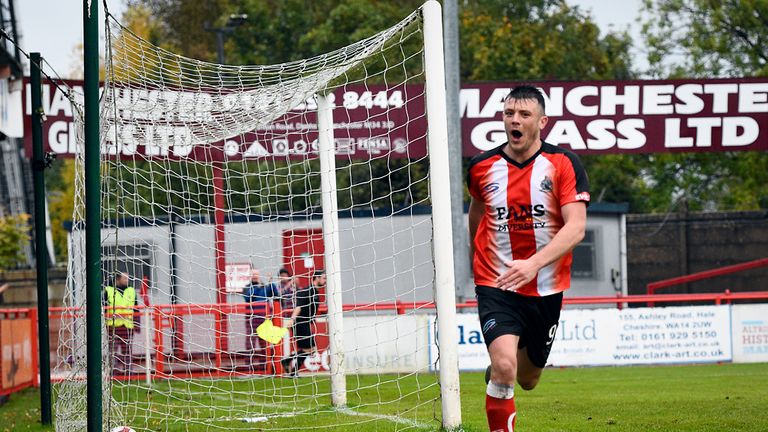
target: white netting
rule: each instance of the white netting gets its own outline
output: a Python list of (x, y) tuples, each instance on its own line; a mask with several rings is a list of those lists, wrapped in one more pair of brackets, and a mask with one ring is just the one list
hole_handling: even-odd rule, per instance
[[(116, 272), (127, 272), (138, 297), (134, 331), (103, 329), (105, 430), (125, 424), (137, 430), (348, 430), (354, 427), (375, 430), (434, 429), (440, 427), (440, 391), (434, 367), (438, 353), (430, 351), (435, 315), (433, 306), (435, 278), (426, 126), (423, 23), (419, 10), (388, 30), (339, 50), (306, 60), (270, 66), (227, 66), (184, 58), (147, 43), (108, 17), (107, 81), (101, 99), (102, 268), (105, 285), (112, 285)], [(65, 301), (71, 312), (64, 315), (60, 339), (56, 409), (57, 431), (82, 431), (86, 420), (85, 375), (85, 255), (82, 163), (79, 159), (70, 255), (69, 289)], [(339, 267), (327, 275), (338, 282), (345, 311), (330, 315), (325, 308), (326, 289), (319, 289), (320, 310), (313, 326), (317, 348), (307, 358), (298, 377), (287, 377), (280, 360), (296, 354), (295, 334), (270, 344), (253, 331), (268, 317), (278, 326), (298, 300), (278, 278), (279, 267), (291, 271), (296, 291), (310, 283), (313, 271), (328, 266), (324, 254), (330, 233), (337, 235)], [(321, 167), (318, 157), (318, 94), (332, 104), (338, 225), (324, 223), (321, 202)], [(334, 406), (328, 330), (335, 318), (343, 326), (341, 363), (346, 405)], [(278, 302), (247, 304), (241, 291), (253, 270), (261, 270), (261, 280), (283, 292)], [(78, 116), (78, 145), (82, 148), (82, 118)]]

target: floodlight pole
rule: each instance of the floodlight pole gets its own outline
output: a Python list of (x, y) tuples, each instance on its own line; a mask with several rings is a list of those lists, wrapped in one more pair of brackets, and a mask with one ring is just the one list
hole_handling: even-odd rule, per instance
[(37, 282), (38, 326), (41, 417), (41, 424), (46, 425), (52, 424), (51, 401), (50, 354), (48, 303), (48, 257), (46, 239), (45, 204), (45, 192), (44, 171), (46, 164), (43, 148), (43, 141), (42, 124), (44, 120), (42, 104), (41, 71), (41, 54), (33, 51), (30, 55), (30, 74), (32, 117), (33, 165), (35, 232), (35, 247)]
[(449, 162), (452, 226), (453, 230), (454, 276), (457, 287), (458, 300), (463, 301), (466, 297), (471, 277), (470, 263), (467, 257), (468, 243), (468, 231), (465, 225), (464, 202), (463, 169), (462, 162), (463, 150), (459, 96), (460, 92), (459, 30), (458, 25), (458, 11), (457, 0), (443, 0), (445, 65), (448, 148)]
[(99, 97), (99, 46), (98, 21), (99, 17), (98, 0), (84, 0), (84, 122), (85, 205), (86, 269), (86, 318), (87, 370), (87, 432), (103, 432), (102, 397), (102, 340), (101, 329), (102, 325), (100, 232), (101, 225), (100, 214), (100, 186)]

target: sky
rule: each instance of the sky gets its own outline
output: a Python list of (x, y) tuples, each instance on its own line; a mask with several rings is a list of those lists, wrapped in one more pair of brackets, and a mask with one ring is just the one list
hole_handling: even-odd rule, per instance
[[(15, 0), (17, 22), (22, 41), (21, 46), (26, 52), (39, 52), (61, 78), (70, 77), (73, 70), (82, 69), (77, 67), (78, 60), (75, 54), (75, 48), (82, 43), (83, 23), (83, 0)], [(610, 30), (629, 30), (636, 44), (640, 43), (640, 25), (635, 21), (638, 16), (642, 0), (566, 0), (571, 5), (578, 6), (585, 11), (589, 11), (595, 21), (600, 27), (603, 34)], [(107, 0), (108, 8), (113, 15), (120, 17), (125, 8), (123, 0)], [(640, 48), (635, 48), (635, 59), (644, 59)], [(103, 14), (102, 0), (92, 0), (99, 2), (99, 11)], [(643, 62), (636, 65), (642, 68), (647, 64)], [(100, 20), (100, 27), (103, 34), (103, 20)]]

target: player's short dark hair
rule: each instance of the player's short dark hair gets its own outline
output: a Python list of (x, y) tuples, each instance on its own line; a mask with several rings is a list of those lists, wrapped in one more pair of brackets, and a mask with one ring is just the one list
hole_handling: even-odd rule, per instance
[(506, 95), (503, 101), (505, 102), (511, 99), (520, 100), (536, 100), (539, 105), (540, 105), (542, 113), (545, 113), (545, 100), (541, 92), (535, 87), (527, 85), (522, 85), (514, 88)]
[(280, 268), (278, 272), (278, 275), (287, 274), (289, 276), (291, 275), (289, 271), (285, 268)]
[(317, 270), (315, 270), (313, 274), (313, 279), (316, 278), (318, 278), (324, 275), (325, 273), (325, 271), (321, 269)]

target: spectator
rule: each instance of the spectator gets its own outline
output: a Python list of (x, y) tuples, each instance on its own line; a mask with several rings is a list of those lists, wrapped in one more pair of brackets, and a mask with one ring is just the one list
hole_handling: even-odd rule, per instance
[(294, 304), (295, 286), (295, 282), (289, 271), (282, 267), (278, 272), (279, 278), (277, 287), (279, 291), (283, 310), (292, 309)]
[(129, 285), (131, 280), (126, 272), (119, 272), (115, 277), (114, 286), (105, 286), (103, 294), (103, 305), (107, 307), (106, 314), (106, 324), (108, 332), (109, 348), (113, 356), (113, 370), (115, 374), (131, 373), (132, 341), (135, 327), (134, 314), (134, 308), (137, 304), (137, 298), (135, 289)]
[(325, 287), (326, 283), (326, 276), (323, 270), (317, 270), (314, 274), (310, 286), (295, 292), (295, 305), (291, 317), (286, 326), (294, 325), (293, 334), (296, 342), (297, 352), (293, 355), (280, 360), (283, 366), (286, 374), (296, 377), (305, 360), (315, 350), (315, 340), (312, 331), (312, 326), (319, 307), (319, 290)]
[(257, 329), (265, 320), (271, 309), (271, 301), (279, 298), (279, 293), (277, 288), (274, 284), (264, 285), (261, 281), (261, 275), (259, 270), (255, 269), (251, 273), (251, 282), (242, 289), (241, 291), (248, 306), (246, 308), (246, 348), (252, 365), (255, 355), (262, 349), (257, 333)]

